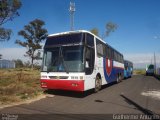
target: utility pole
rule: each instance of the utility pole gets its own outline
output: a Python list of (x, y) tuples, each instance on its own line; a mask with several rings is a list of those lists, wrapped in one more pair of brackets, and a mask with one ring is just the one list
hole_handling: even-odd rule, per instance
[(154, 72), (156, 75), (156, 56), (154, 51)]
[(72, 32), (74, 29), (74, 17), (75, 7), (75, 3), (70, 2), (70, 6), (69, 10), (70, 14), (70, 22), (71, 28), (70, 28)]

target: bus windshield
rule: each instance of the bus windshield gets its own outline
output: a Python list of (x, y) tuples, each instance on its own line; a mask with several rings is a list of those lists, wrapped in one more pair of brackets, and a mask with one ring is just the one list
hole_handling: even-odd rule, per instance
[(80, 72), (84, 71), (83, 52), (84, 54), (83, 50), (85, 48), (81, 45), (74, 45), (70, 46), (61, 46), (57, 47), (47, 48), (44, 50), (44, 55), (42, 67), (42, 71), (53, 72)]
[(154, 69), (154, 65), (150, 65), (149, 64), (148, 69)]

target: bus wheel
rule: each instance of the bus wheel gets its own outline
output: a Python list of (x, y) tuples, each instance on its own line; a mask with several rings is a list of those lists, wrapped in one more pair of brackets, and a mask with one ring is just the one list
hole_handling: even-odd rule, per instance
[(117, 73), (117, 83), (121, 82), (120, 81), (119, 75)]
[(95, 90), (93, 91), (98, 92), (101, 88), (101, 78), (100, 80), (99, 76), (97, 76), (95, 82)]
[(120, 73), (119, 78), (119, 82), (122, 82), (122, 77)]

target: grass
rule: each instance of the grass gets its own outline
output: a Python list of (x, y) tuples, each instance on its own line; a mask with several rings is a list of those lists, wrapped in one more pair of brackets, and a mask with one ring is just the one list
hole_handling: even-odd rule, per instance
[[(134, 69), (134, 74), (145, 75), (146, 73), (145, 69), (136, 69), (135, 71)], [(158, 74), (155, 75), (153, 76), (159, 80), (160, 80), (160, 75), (156, 75)]]
[(146, 73), (145, 70), (146, 69), (135, 69), (134, 72), (134, 74), (143, 75)]
[(42, 90), (40, 86), (40, 71), (36, 70), (26, 69), (22, 68), (24, 69), (0, 69), (0, 104), (8, 104), (14, 102), (18, 102), (23, 101), (27, 99), (31, 99), (41, 94), (42, 94)]
[[(43, 91), (40, 86), (40, 71), (36, 70), (26, 69), (28, 68), (25, 68), (21, 69), (0, 69), (0, 105), (4, 104), (9, 104), (15, 102), (20, 102), (29, 99), (31, 99), (37, 96), (42, 94), (43, 92)], [(145, 74), (145, 70), (134, 70), (134, 74)], [(157, 77), (160, 79), (160, 76)]]

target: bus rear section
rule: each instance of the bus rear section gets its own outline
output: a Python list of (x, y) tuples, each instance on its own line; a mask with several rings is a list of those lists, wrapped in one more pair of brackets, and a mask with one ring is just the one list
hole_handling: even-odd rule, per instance
[(152, 64), (148, 65), (146, 65), (146, 75), (154, 75), (154, 65)]
[(128, 78), (132, 77), (133, 71), (133, 63), (131, 61), (125, 60), (124, 61), (124, 78)]

